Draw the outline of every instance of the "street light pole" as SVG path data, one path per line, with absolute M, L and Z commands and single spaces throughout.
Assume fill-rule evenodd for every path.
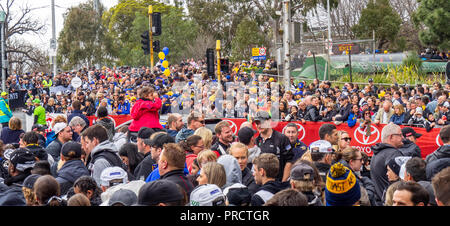
M 285 91 L 290 90 L 290 31 L 290 1 L 288 0 L 284 0 L 286 1 L 283 1 L 283 32 L 283 37 L 284 55 L 282 60 L 284 64 L 283 67 L 283 75 L 285 87 Z
M 50 47 L 51 53 L 50 55 L 51 59 L 53 76 L 57 75 L 56 74 L 57 65 L 56 58 L 56 37 L 55 12 L 55 0 L 51 0 L 52 19 L 52 38 L 50 42 Z
M 0 25 L 1 41 L 1 62 L 2 72 L 1 70 L 2 76 L 2 91 L 5 92 L 6 92 L 6 72 L 5 53 L 5 25 L 6 15 L 4 11 L 0 11 L 0 21 L 1 27 Z

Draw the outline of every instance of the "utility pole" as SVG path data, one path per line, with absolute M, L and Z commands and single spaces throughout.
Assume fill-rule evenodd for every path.
M 148 9 L 149 23 L 149 27 L 150 49 L 150 58 L 151 72 L 153 71 L 154 61 L 153 41 L 153 33 L 152 16 L 153 12 L 152 5 L 149 5 Z
M 327 17 L 328 35 L 327 42 L 328 48 L 327 55 L 328 59 L 327 66 L 327 72 L 329 75 L 330 68 L 330 64 L 331 60 L 330 55 L 332 54 L 332 50 L 331 45 L 332 45 L 331 34 L 331 28 L 330 11 L 330 5 L 329 0 L 327 0 Z
M 283 3 L 283 38 L 284 56 L 282 60 L 283 60 L 284 65 L 283 66 L 283 76 L 285 87 L 285 91 L 290 90 L 290 19 L 291 21 L 290 12 L 290 1 L 288 0 L 284 0 Z
M 55 0 L 51 0 L 52 19 L 52 38 L 50 41 L 50 53 L 52 68 L 53 76 L 57 75 L 56 74 L 57 65 L 56 58 L 56 41 L 55 14 Z
M 5 52 L 5 27 L 6 15 L 4 11 L 0 11 L 0 25 L 1 32 L 0 30 L 1 36 L 1 65 L 2 69 L 1 71 L 2 77 L 1 75 L 2 81 L 2 91 L 5 92 L 6 92 L 6 71 Z

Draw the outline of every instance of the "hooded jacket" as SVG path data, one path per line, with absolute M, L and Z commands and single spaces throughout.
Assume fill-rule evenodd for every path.
M 256 193 L 260 186 L 256 184 L 253 176 L 251 170 L 247 167 L 242 171 L 242 184 L 246 186 L 249 190 L 252 195 Z
M 386 167 L 389 161 L 394 158 L 398 156 L 402 156 L 401 152 L 390 144 L 383 143 L 379 143 L 371 147 L 373 154 L 371 162 L 371 179 L 374 183 L 377 197 L 377 200 L 381 200 L 384 191 L 389 185 L 387 174 L 386 176 L 387 171 Z
M 2 183 L 0 183 L 0 206 L 24 206 L 26 205 L 26 201 L 23 194 L 22 190 L 22 186 L 13 184 L 15 185 L 9 186 L 9 187 Z
M 45 149 L 48 154 L 50 154 L 55 161 L 59 161 L 60 157 L 60 155 L 61 149 L 63 144 L 58 140 L 57 136 L 55 136 L 55 138 Z
M 307 109 L 306 114 L 304 118 L 307 121 L 312 121 L 316 122 L 323 119 L 319 112 L 318 108 L 312 105 L 311 105 L 307 107 Z
M 156 128 L 163 129 L 162 125 L 159 122 L 159 110 L 162 106 L 161 98 L 155 98 L 153 102 L 147 99 L 141 99 L 137 100 L 135 104 L 131 110 L 131 115 L 133 119 L 128 129 L 133 132 L 138 132 L 141 127 Z
M 86 165 L 92 176 L 98 185 L 102 184 L 101 183 L 100 177 L 101 173 L 105 168 L 115 166 L 122 167 L 122 162 L 118 154 L 118 151 L 116 147 L 113 143 L 108 140 L 106 140 L 94 147 L 90 154 Z M 104 156 L 101 156 L 97 158 L 96 155 L 99 155 L 103 153 L 101 152 L 109 152 L 114 159 L 110 160 L 115 160 L 116 164 L 112 165 Z M 109 153 L 105 153 L 103 154 L 107 154 Z M 121 165 L 118 164 L 120 163 Z
M 260 187 L 260 189 L 252 196 L 251 201 L 251 206 L 262 206 L 274 195 L 278 192 L 285 189 L 289 187 L 289 182 L 269 181 Z
M 173 170 L 166 173 L 167 174 L 162 175 L 160 179 L 166 179 L 171 181 L 174 182 L 182 187 L 186 192 L 189 198 L 194 187 L 184 174 L 184 169 L 176 169 L 178 170 Z
M 425 161 L 426 161 L 427 165 L 428 164 L 436 160 L 444 158 L 450 158 L 450 146 L 448 143 L 447 145 L 443 145 L 440 147 L 435 151 L 427 156 Z
M 113 138 L 113 141 L 116 146 L 119 151 L 120 149 L 121 148 L 123 144 L 127 143 L 127 134 L 125 133 L 119 132 L 115 134 Z
M 60 184 L 61 194 L 66 194 L 68 190 L 72 187 L 75 181 L 82 176 L 89 176 L 90 174 L 88 170 L 82 161 L 78 159 L 74 160 L 70 160 L 65 162 L 61 168 L 57 173 L 56 181 Z
M 444 169 L 449 166 L 450 166 L 450 158 L 442 158 L 435 160 L 426 164 L 426 172 L 427 180 L 431 181 L 431 180 L 435 174 L 439 173 L 442 169 Z
M 404 139 L 403 141 L 403 145 L 399 150 L 402 154 L 403 156 L 420 157 L 421 159 L 421 152 L 420 147 L 413 142 L 407 139 Z
M 236 183 L 242 183 L 242 174 L 238 161 L 232 155 L 226 154 L 228 155 L 224 155 L 220 156 L 217 160 L 217 163 L 222 164 L 224 168 L 226 173 L 226 184 L 222 187 L 222 191 L 225 188 L 230 186 Z
M 115 134 L 115 130 L 114 123 L 110 118 L 103 118 L 103 119 L 96 121 L 95 125 L 96 124 L 97 124 L 101 125 L 106 128 L 108 136 L 108 139 L 111 141 L 113 141 L 113 138 Z

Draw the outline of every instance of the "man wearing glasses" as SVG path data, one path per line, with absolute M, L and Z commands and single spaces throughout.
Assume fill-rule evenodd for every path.
M 190 136 L 194 134 L 195 130 L 201 127 L 205 126 L 205 121 L 202 114 L 197 112 L 193 112 L 188 116 L 187 121 L 187 128 L 182 128 L 178 133 L 175 138 L 175 140 L 177 143 L 183 140 L 185 140 Z
M 403 156 L 399 150 L 403 145 L 403 137 L 401 128 L 397 124 L 390 123 L 384 127 L 381 133 L 381 139 L 382 143 L 379 143 L 371 147 L 373 154 L 371 162 L 371 178 L 375 185 L 375 189 L 377 197 L 377 200 L 381 200 L 382 195 L 384 190 L 389 186 L 388 176 L 386 175 L 387 171 L 386 166 L 389 161 L 394 158 L 398 156 Z

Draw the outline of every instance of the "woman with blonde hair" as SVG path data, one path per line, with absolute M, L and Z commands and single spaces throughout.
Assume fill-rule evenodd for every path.
M 9 127 L 4 127 L 1 132 L 0 139 L 4 142 L 5 146 L 6 144 L 19 143 L 21 134 L 26 133 L 24 132 L 26 131 L 22 130 L 22 125 L 21 120 L 17 117 L 13 116 L 10 120 L 9 123 Z
M 202 138 L 204 147 L 206 149 L 210 149 L 212 145 L 212 143 L 213 135 L 211 130 L 205 127 L 201 127 L 196 130 L 195 129 L 194 135 L 198 135 Z
M 226 173 L 224 167 L 220 164 L 216 162 L 209 162 L 205 164 L 204 164 L 202 168 L 199 176 L 197 179 L 197 181 L 199 185 L 208 184 L 214 184 L 221 188 L 226 184 Z

